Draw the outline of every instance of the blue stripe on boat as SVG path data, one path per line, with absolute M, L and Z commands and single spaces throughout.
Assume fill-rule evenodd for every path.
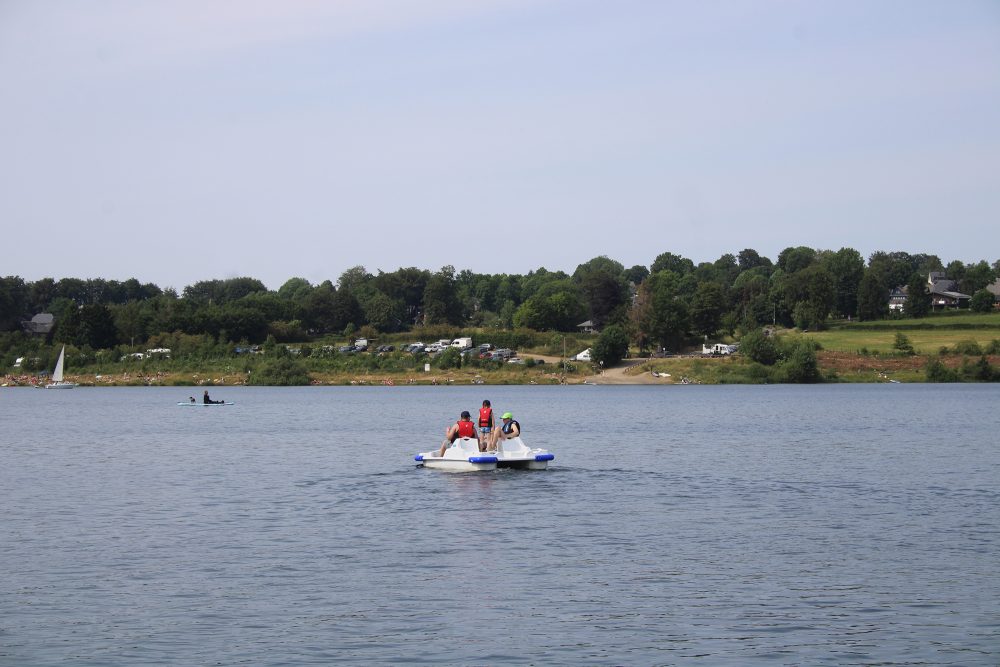
M 415 455 L 414 460 L 420 462 L 418 461 L 423 461 L 423 456 L 419 454 L 417 455 Z
M 470 463 L 496 463 L 498 459 L 494 456 L 473 456 L 468 459 Z
M 539 454 L 535 456 L 535 461 L 549 461 L 554 460 L 554 455 L 550 453 L 545 454 Z

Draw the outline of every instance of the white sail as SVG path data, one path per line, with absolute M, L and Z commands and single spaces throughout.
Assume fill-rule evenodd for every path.
M 63 381 L 64 356 L 65 354 L 65 346 L 63 346 L 61 351 L 54 371 L 52 377 L 53 381 L 58 383 Z

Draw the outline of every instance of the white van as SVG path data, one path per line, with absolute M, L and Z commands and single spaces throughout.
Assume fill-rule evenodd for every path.
M 472 348 L 473 346 L 471 337 L 461 337 L 453 340 L 450 344 L 450 346 L 458 349 L 461 351 L 467 350 Z

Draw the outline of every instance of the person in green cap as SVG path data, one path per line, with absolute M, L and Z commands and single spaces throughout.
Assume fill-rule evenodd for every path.
M 495 451 L 498 449 L 498 443 L 501 437 L 504 439 L 511 439 L 520 436 L 520 425 L 513 417 L 511 412 L 505 412 L 502 416 L 502 424 L 499 429 L 495 429 L 491 435 L 491 441 L 489 449 Z

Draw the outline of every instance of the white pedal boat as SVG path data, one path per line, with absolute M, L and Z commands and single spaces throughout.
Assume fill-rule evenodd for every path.
M 446 449 L 443 457 L 439 455 L 439 448 L 415 455 L 414 460 L 426 467 L 458 472 L 477 471 L 491 471 L 497 468 L 497 457 L 491 453 L 483 453 L 479 451 L 478 442 L 475 438 L 459 438 Z
M 520 437 L 499 441 L 497 451 L 479 452 L 477 441 L 473 438 L 459 438 L 447 449 L 443 457 L 438 455 L 439 449 L 417 454 L 413 459 L 425 467 L 454 471 L 488 471 L 503 468 L 542 470 L 546 469 L 549 461 L 554 460 L 554 455 L 544 449 L 527 447 Z
M 538 470 L 546 469 L 549 461 L 555 458 L 553 454 L 544 449 L 538 448 L 529 448 L 519 436 L 509 439 L 501 439 L 497 444 L 498 449 L 495 453 L 497 460 L 497 468 L 508 468 Z

